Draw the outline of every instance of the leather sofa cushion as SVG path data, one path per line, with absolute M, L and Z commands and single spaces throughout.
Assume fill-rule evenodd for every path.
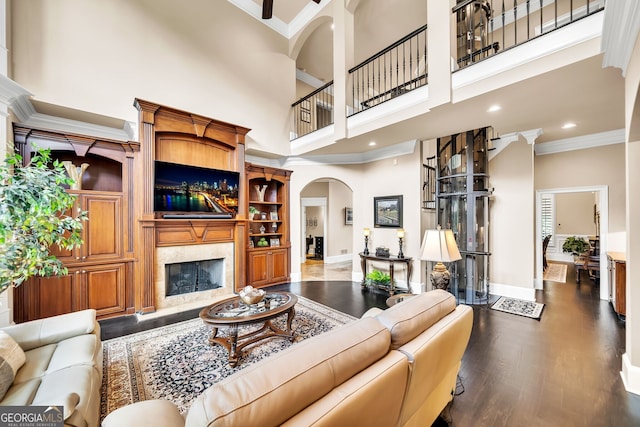
M 406 343 L 410 341 L 455 309 L 456 305 L 455 297 L 449 292 L 442 290 L 433 290 L 407 299 L 382 312 L 374 317 L 387 328 L 391 334 L 391 349 L 397 349 Z
M 300 427 L 371 426 L 397 426 L 403 404 L 403 399 L 409 378 L 408 360 L 401 352 L 391 351 L 382 359 L 335 388 L 329 393 L 282 424 L 283 427 Z
M 46 318 L 9 326 L 1 328 L 14 338 L 25 352 L 28 350 L 45 345 L 55 343 L 79 335 L 92 333 L 99 336 L 99 325 L 96 320 L 96 313 L 94 309 L 89 309 L 80 311 Z
M 129 405 L 122 407 L 106 416 L 102 423 L 102 427 L 142 426 L 151 425 L 154 427 L 169 427 L 182 426 L 184 423 L 184 419 L 180 413 L 177 406 L 166 400 L 148 400 L 138 402 L 134 405 Z
M 231 425 L 264 426 L 267 419 L 270 425 L 279 425 L 330 392 L 335 388 L 385 356 L 388 352 L 390 341 L 389 331 L 372 317 L 357 320 L 309 340 L 303 341 L 254 365 L 248 367 L 209 388 L 193 402 L 186 419 L 186 426 L 226 426 Z
M 43 376 L 45 374 L 76 365 L 87 365 L 95 367 L 101 374 L 102 370 L 102 347 L 99 338 L 93 334 L 86 334 L 67 339 L 55 344 L 50 344 L 30 350 L 26 352 L 26 362 L 23 367 L 19 370 L 14 381 L 15 385 L 19 383 Z
M 17 343 L 10 335 L 3 331 L 0 331 L 0 400 L 3 397 L 13 382 L 18 369 L 25 363 L 26 357 L 24 352 Z
M 81 419 L 87 420 L 91 423 L 95 420 L 99 420 L 100 410 L 100 390 L 102 377 L 95 368 L 89 365 L 76 365 L 49 373 L 41 379 L 41 383 L 30 405 L 60 405 L 69 412 L 73 412 L 73 409 L 79 414 Z M 76 393 L 79 397 L 79 401 L 75 408 L 69 408 L 69 397 Z

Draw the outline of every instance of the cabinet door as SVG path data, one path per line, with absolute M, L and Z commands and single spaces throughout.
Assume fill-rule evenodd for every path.
M 102 316 L 125 311 L 126 307 L 125 295 L 125 263 L 94 266 L 83 270 L 85 283 L 86 295 L 86 307 L 96 309 L 97 316 Z
M 70 271 L 69 275 L 58 277 L 52 277 L 46 278 L 42 277 L 32 278 L 14 290 L 14 319 L 16 323 L 20 323 L 28 321 L 62 314 L 71 312 L 77 309 L 77 300 L 74 298 L 81 282 L 81 278 L 78 271 Z
M 59 248 L 56 244 L 49 247 L 51 254 L 56 256 L 59 260 L 65 263 L 70 263 L 79 261 L 81 257 L 81 248 L 71 250 Z M 76 199 L 73 207 L 69 210 L 65 212 L 65 215 L 70 216 L 74 215 L 78 210 L 81 205 L 81 199 Z
M 118 258 L 122 256 L 122 250 L 123 232 L 121 220 L 122 216 L 121 204 L 122 198 L 120 195 L 86 194 L 83 197 L 83 209 L 88 210 L 88 219 L 85 223 L 83 253 L 82 261 Z
M 288 280 L 288 274 L 289 270 L 288 261 L 288 249 L 271 250 L 271 254 L 269 259 L 271 274 L 270 281 L 275 282 L 279 282 Z
M 268 253 L 265 251 L 260 251 L 258 252 L 253 252 L 249 253 L 248 260 L 249 269 L 248 274 L 248 284 L 255 286 L 263 285 L 269 283 L 268 270 Z
M 615 310 L 619 315 L 626 316 L 626 263 L 622 262 L 616 262 L 615 271 L 615 291 L 616 295 L 615 304 Z

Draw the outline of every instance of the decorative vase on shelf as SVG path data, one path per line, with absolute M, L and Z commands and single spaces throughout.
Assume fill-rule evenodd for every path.
M 260 202 L 264 202 L 265 193 L 267 188 L 267 185 L 265 184 L 261 186 L 259 185 L 254 185 L 255 188 L 257 192 L 258 196 Z
M 71 189 L 76 190 L 80 190 L 82 187 L 82 177 L 84 173 L 89 166 L 89 163 L 83 163 L 79 166 L 75 166 L 71 161 L 63 161 L 62 163 L 70 178 L 74 179 L 74 183 L 70 186 Z
M 264 225 L 261 225 L 260 228 L 260 233 L 262 234 L 264 233 L 266 229 L 265 229 Z

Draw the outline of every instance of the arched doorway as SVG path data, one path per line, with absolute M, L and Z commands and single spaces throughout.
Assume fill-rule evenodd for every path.
M 346 216 L 352 212 L 353 192 L 347 185 L 338 180 L 330 178 L 322 178 L 314 181 L 305 186 L 300 193 L 301 213 L 300 217 L 301 241 L 301 281 L 326 280 L 351 280 L 353 256 L 352 219 Z

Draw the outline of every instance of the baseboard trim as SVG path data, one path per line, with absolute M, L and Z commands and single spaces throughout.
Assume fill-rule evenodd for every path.
M 638 395 L 640 395 L 640 367 L 634 366 L 632 365 L 626 352 L 622 356 L 622 371 L 620 372 L 622 380 L 626 390 L 631 393 Z
M 325 264 L 331 264 L 344 262 L 353 261 L 353 254 L 341 254 L 341 255 L 326 257 L 324 261 Z
M 530 301 L 535 301 L 535 288 L 526 288 L 517 286 L 494 283 L 490 283 L 490 294 L 493 295 L 503 296 L 513 298 Z

